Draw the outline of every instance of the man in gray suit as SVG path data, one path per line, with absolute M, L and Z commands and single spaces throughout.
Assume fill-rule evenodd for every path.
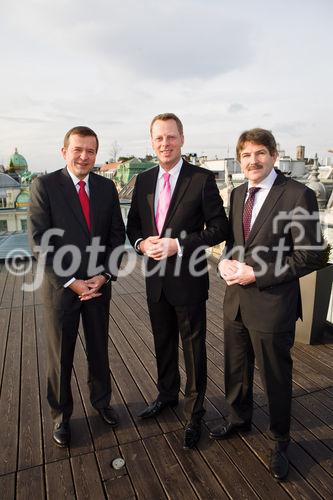
M 67 166 L 63 169 L 37 178 L 32 185 L 29 226 L 29 234 L 32 248 L 36 255 L 37 247 L 48 246 L 43 285 L 48 353 L 48 373 L 47 396 L 54 422 L 53 439 L 58 446 L 65 447 L 70 443 L 70 429 L 69 422 L 73 409 L 73 400 L 71 390 L 71 376 L 76 339 L 81 315 L 85 338 L 88 362 L 88 380 L 91 403 L 105 422 L 112 426 L 118 425 L 118 416 L 110 406 L 111 392 L 111 383 L 108 354 L 108 338 L 109 306 L 111 295 L 111 281 L 116 279 L 120 259 L 113 255 L 115 250 L 124 243 L 125 233 L 117 191 L 112 181 L 92 173 L 98 148 L 98 137 L 90 128 L 81 126 L 70 129 L 65 136 L 62 154 Z
M 227 424 L 211 432 L 211 439 L 226 439 L 236 431 L 250 431 L 253 408 L 253 383 L 254 361 L 256 359 L 268 401 L 270 420 L 269 435 L 274 444 L 270 462 L 271 473 L 275 479 L 284 479 L 288 473 L 288 463 L 286 451 L 290 438 L 290 427 L 292 384 L 292 361 L 290 350 L 294 343 L 295 323 L 301 312 L 299 278 L 320 267 L 323 259 L 322 239 L 318 217 L 318 208 L 315 193 L 304 185 L 285 176 L 273 168 L 278 155 L 275 140 L 271 132 L 258 128 L 244 132 L 240 137 L 237 146 L 237 158 L 248 181 L 232 191 L 230 209 L 231 236 L 227 242 L 226 252 L 219 265 L 220 272 L 227 285 L 224 303 L 225 392 L 229 411 Z

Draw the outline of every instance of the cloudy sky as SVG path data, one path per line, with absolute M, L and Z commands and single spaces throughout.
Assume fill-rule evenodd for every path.
M 54 170 L 64 165 L 59 152 L 63 135 L 74 125 L 89 125 L 99 134 L 101 144 L 98 163 L 109 159 L 114 140 L 121 146 L 120 155 L 132 154 L 142 156 L 151 152 L 148 129 L 151 118 L 158 112 L 174 111 L 183 120 L 185 132 L 184 152 L 194 152 L 212 157 L 233 156 L 236 139 L 244 129 L 259 126 L 271 129 L 284 150 L 293 156 L 298 144 L 305 144 L 307 155 L 328 156 L 327 150 L 333 147 L 333 69 L 332 58 L 333 36 L 333 2 L 329 0 L 233 0 L 97 0 L 91 1 L 77 0 L 1 0 L 0 25 L 1 66 L 0 71 L 0 163 L 6 164 L 15 147 L 25 156 L 32 171 Z

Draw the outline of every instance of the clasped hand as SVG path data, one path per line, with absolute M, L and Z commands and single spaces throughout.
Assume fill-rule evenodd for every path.
M 218 268 L 221 276 L 225 281 L 228 285 L 232 285 L 236 284 L 243 285 L 247 285 L 257 281 L 252 267 L 244 263 L 234 260 L 224 259 L 218 263 Z
M 78 295 L 81 301 L 86 301 L 98 297 L 102 295 L 98 290 L 103 286 L 106 281 L 105 277 L 101 275 L 97 275 L 86 280 L 76 279 L 69 287 L 72 291 Z
M 177 244 L 176 239 L 172 238 L 161 238 L 158 236 L 150 236 L 140 242 L 140 249 L 142 253 L 155 260 L 158 261 L 171 256 L 178 252 L 178 248 Z

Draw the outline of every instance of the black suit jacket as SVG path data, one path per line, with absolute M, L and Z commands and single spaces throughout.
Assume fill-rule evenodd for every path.
M 227 250 L 233 252 L 233 257 L 253 267 L 256 275 L 256 282 L 247 286 L 233 285 L 227 287 L 224 304 L 224 314 L 234 321 L 240 308 L 242 319 L 247 328 L 271 333 L 291 330 L 301 313 L 301 305 L 299 287 L 299 278 L 320 267 L 323 257 L 322 240 L 318 218 L 318 207 L 315 192 L 304 185 L 279 173 L 254 223 L 247 241 L 244 246 L 242 219 L 243 207 L 247 191 L 247 182 L 232 190 L 230 211 L 231 237 L 227 244 Z M 281 268 L 277 269 L 278 249 L 281 242 L 285 248 L 281 255 Z
M 48 283 L 53 289 L 53 296 L 59 295 L 60 299 L 66 291 L 62 286 L 72 277 L 85 279 L 95 274 L 89 267 L 89 261 L 90 253 L 88 248 L 92 241 L 92 237 L 99 237 L 99 244 L 105 248 L 97 254 L 96 265 L 112 275 L 112 279 L 116 279 L 117 270 L 121 260 L 110 260 L 110 255 L 118 246 L 123 245 L 125 237 L 125 231 L 120 209 L 117 191 L 113 182 L 93 173 L 89 174 L 89 187 L 91 232 L 89 232 L 81 207 L 78 195 L 73 182 L 68 173 L 67 167 L 55 172 L 39 177 L 34 181 L 31 187 L 31 199 L 29 225 L 29 235 L 32 248 L 36 245 L 41 245 L 42 237 L 48 229 L 57 228 L 63 230 L 63 236 L 54 235 L 48 243 L 54 248 L 47 253 L 46 266 L 45 270 Z M 73 262 L 72 254 L 68 253 L 64 254 L 62 260 L 62 267 L 68 272 L 62 276 L 55 272 L 55 264 L 60 255 L 61 249 L 67 245 L 72 245 L 77 249 L 75 261 L 78 265 L 76 271 L 70 271 L 70 267 Z
M 183 251 L 183 256 L 180 263 L 176 254 L 159 264 L 166 267 L 162 277 L 156 273 L 146 277 L 147 296 L 148 300 L 154 302 L 158 301 L 163 290 L 169 302 L 174 305 L 187 305 L 200 302 L 207 299 L 209 286 L 205 248 L 215 245 L 226 239 L 228 234 L 228 224 L 221 199 L 216 184 L 214 176 L 210 171 L 190 164 L 184 161 L 174 190 L 161 237 L 166 236 L 173 238 L 178 238 Z M 132 245 L 140 238 L 145 238 L 158 234 L 155 221 L 154 205 L 155 193 L 159 167 L 155 167 L 138 175 L 128 216 L 127 233 Z M 190 268 L 191 257 L 195 254 L 201 261 L 195 266 L 199 274 L 194 276 Z M 149 273 L 156 265 L 156 261 L 148 259 L 147 265 Z

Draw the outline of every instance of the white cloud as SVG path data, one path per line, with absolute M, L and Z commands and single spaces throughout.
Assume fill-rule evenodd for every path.
M 333 6 L 331 0 L 283 0 L 269 4 L 263 0 L 229 2 L 221 0 L 170 0 L 164 3 L 151 0 L 96 1 L 60 0 L 56 3 L 45 0 L 31 0 L 27 2 L 2 0 L 0 24 L 1 67 L 0 90 L 0 162 L 6 161 L 16 145 L 35 170 L 54 169 L 63 166 L 58 152 L 64 133 L 75 124 L 86 124 L 96 129 L 100 137 L 101 148 L 98 160 L 103 161 L 108 158 L 111 143 L 117 139 L 124 153 L 142 155 L 150 151 L 148 129 L 151 118 L 159 112 L 174 111 L 184 120 L 186 141 L 185 150 L 218 154 L 232 153 L 238 134 L 244 129 L 255 126 L 265 126 L 277 134 L 282 147 L 293 153 L 297 144 L 305 143 L 309 152 L 324 155 L 333 143 L 331 118 L 333 109 L 331 94 L 333 70 L 330 61 Z

